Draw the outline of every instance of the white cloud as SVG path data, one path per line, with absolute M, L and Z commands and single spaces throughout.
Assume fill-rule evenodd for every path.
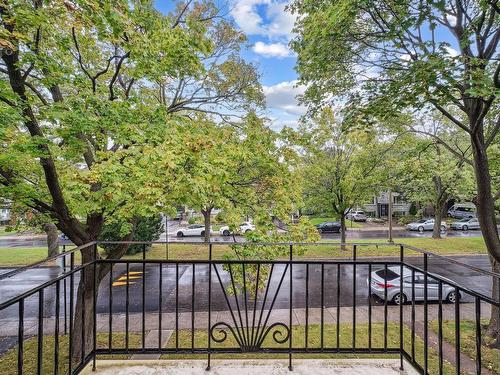
M 299 105 L 297 97 L 305 92 L 305 86 L 297 85 L 297 81 L 285 81 L 272 86 L 264 86 L 263 89 L 266 99 L 267 107 L 274 109 L 282 110 L 291 115 L 304 115 L 307 109 L 303 106 Z
M 280 0 L 233 0 L 233 6 L 231 13 L 235 21 L 243 32 L 249 35 L 258 35 L 265 36 L 271 39 L 277 39 L 284 38 L 288 40 L 290 39 L 295 20 L 295 16 L 284 9 L 289 2 Z M 265 19 L 260 15 L 257 8 L 262 7 L 262 13 Z
M 452 57 L 457 57 L 459 54 L 459 52 L 455 49 L 449 46 L 444 47 L 444 48 L 448 55 L 450 55 Z
M 291 56 L 291 52 L 285 44 L 281 43 L 271 43 L 267 44 L 258 40 L 252 48 L 255 53 L 267 57 L 275 57 L 282 58 Z
M 448 13 L 445 17 L 445 20 L 451 25 L 449 26 L 455 27 L 457 22 L 457 20 L 456 16 L 449 14 Z

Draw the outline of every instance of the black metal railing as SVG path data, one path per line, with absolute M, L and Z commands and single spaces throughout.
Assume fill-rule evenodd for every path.
M 2 355 L 18 365 L 5 373 L 20 374 L 76 374 L 96 358 L 119 354 L 206 355 L 209 369 L 212 354 L 222 354 L 287 355 L 291 370 L 295 354 L 343 354 L 399 356 L 401 369 L 406 361 L 422 373 L 468 372 L 467 357 L 475 358 L 474 373 L 484 373 L 482 328 L 490 310 L 499 307 L 498 296 L 489 296 L 430 271 L 430 258 L 445 261 L 489 278 L 500 275 L 405 245 L 357 244 L 254 244 L 250 246 L 287 246 L 288 256 L 278 260 L 222 259 L 213 256 L 216 246 L 228 246 L 224 243 L 195 244 L 207 247 L 207 258 L 202 260 L 147 259 L 147 247 L 153 243 L 141 243 L 143 251 L 137 259 L 99 259 L 76 266 L 75 257 L 79 251 L 92 251 L 97 256 L 99 243 L 94 242 L 58 255 L 63 259 L 61 272 L 57 277 L 0 304 L 0 329 L 15 339 L 11 349 Z M 349 247 L 350 256 L 343 250 L 341 259 L 305 259 L 295 256 L 294 246 Z M 395 256 L 376 260 L 359 257 L 359 249 L 365 246 L 393 246 Z M 460 324 L 465 321 L 471 322 L 475 339 L 473 348 L 461 349 L 461 334 L 471 335 Z M 390 273 L 403 275 L 409 283 L 391 283 Z M 0 276 L 2 280 L 18 276 L 29 268 L 25 268 Z M 443 304 L 453 291 L 455 296 L 451 304 Z M 421 258 L 407 256 L 408 252 L 421 254 Z M 423 293 L 422 300 L 417 300 L 419 287 Z M 443 345 L 454 348 L 453 353 L 443 349 Z M 85 281 L 87 288 L 78 288 Z M 79 305 L 77 299 L 87 301 Z

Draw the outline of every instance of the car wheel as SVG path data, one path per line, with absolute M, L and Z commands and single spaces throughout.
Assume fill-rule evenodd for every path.
M 321 234 L 323 233 L 323 230 L 322 229 L 318 229 L 318 233 Z
M 404 293 L 403 294 L 399 293 L 397 293 L 393 298 L 393 303 L 397 305 L 404 304 L 405 304 L 407 299 Z
M 469 229 L 467 225 L 463 225 L 462 228 L 463 231 L 467 231 Z
M 423 226 L 419 226 L 418 229 L 418 231 L 422 233 L 423 231 L 424 233 L 424 227 Z
M 446 226 L 442 225 L 440 228 L 442 232 L 446 231 Z
M 177 233 L 177 237 L 183 237 L 184 235 L 185 234 L 181 231 L 180 231 L 178 232 Z
M 224 230 L 223 232 L 223 236 L 229 236 L 230 235 L 230 231 L 228 230 Z
M 204 237 L 205 233 L 205 231 L 202 231 L 200 234 L 201 237 Z
M 446 302 L 451 303 L 455 303 L 457 296 L 455 291 L 451 291 L 446 297 Z M 460 294 L 458 294 L 458 300 L 460 300 Z
M 249 230 L 248 228 L 245 232 L 245 234 L 251 232 L 250 228 Z

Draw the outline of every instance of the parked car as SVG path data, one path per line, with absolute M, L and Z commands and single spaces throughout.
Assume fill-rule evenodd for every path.
M 255 230 L 255 226 L 253 224 L 246 222 L 244 222 L 239 225 L 238 233 L 244 234 Z M 222 226 L 219 230 L 220 235 L 227 236 L 229 236 L 231 233 L 229 226 Z
M 202 224 L 195 224 L 191 225 L 186 226 L 188 227 L 183 228 L 179 228 L 177 232 L 177 237 L 192 236 L 204 236 L 205 234 L 205 226 Z
M 340 233 L 341 226 L 340 222 L 323 222 L 319 224 L 316 227 L 319 233 Z
M 357 222 L 365 222 L 367 221 L 367 217 L 364 211 L 359 210 L 355 210 L 353 211 L 349 211 L 346 216 L 347 219 L 350 220 Z
M 417 231 L 422 232 L 428 230 L 433 230 L 435 220 L 433 219 L 422 219 L 415 222 L 409 223 L 406 227 L 407 230 L 413 231 Z M 447 229 L 447 225 L 445 222 L 441 222 L 441 231 L 445 231 Z
M 476 210 L 474 205 L 470 204 L 454 204 L 448 211 L 448 216 L 455 218 L 472 218 L 476 217 Z
M 480 229 L 480 227 L 479 222 L 477 218 L 464 218 L 462 219 L 452 223 L 450 227 L 452 229 L 457 230 L 461 230 L 466 231 L 470 229 Z
M 424 300 L 424 296 L 425 278 L 423 273 L 415 272 L 414 277 L 414 296 L 412 292 L 412 271 L 408 268 L 403 266 L 403 294 L 400 293 L 400 284 L 401 280 L 400 273 L 400 266 L 392 266 L 387 268 L 387 274 L 384 269 L 372 271 L 371 276 L 371 293 L 377 296 L 383 300 L 386 298 L 386 290 L 387 292 L 387 301 L 399 304 L 414 300 L 419 301 Z M 439 300 L 439 281 L 433 277 L 428 275 L 427 280 L 427 300 Z M 455 303 L 457 296 L 460 301 L 460 294 L 456 295 L 455 288 L 449 284 L 443 283 L 441 288 L 442 292 L 442 300 L 451 303 Z M 366 282 L 370 288 L 369 278 Z

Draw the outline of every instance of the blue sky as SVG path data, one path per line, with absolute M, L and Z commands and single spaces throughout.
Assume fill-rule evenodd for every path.
M 228 17 L 232 18 L 236 26 L 248 36 L 249 46 L 242 54 L 244 58 L 256 64 L 259 70 L 268 108 L 266 115 L 271 119 L 273 128 L 278 129 L 285 125 L 294 125 L 305 109 L 299 106 L 296 99 L 297 95 L 303 92 L 303 88 L 296 86 L 297 75 L 294 69 L 296 58 L 287 46 L 292 36 L 292 29 L 294 21 L 294 16 L 285 11 L 285 7 L 291 0 L 214 0 L 230 13 Z M 155 7 L 165 13 L 171 10 L 175 2 L 171 0 L 155 0 Z

